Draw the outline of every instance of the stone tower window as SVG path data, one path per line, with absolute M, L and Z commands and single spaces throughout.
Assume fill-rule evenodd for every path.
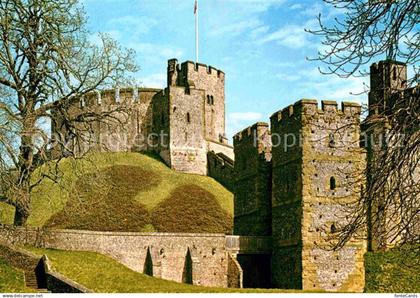
M 83 96 L 80 100 L 80 108 L 84 108 L 85 106 L 85 100 Z
M 214 97 L 209 95 L 207 95 L 207 104 L 212 105 L 214 105 Z
M 190 117 L 190 113 L 187 113 L 186 119 L 187 117 L 187 123 L 190 123 L 191 121 Z
M 336 179 L 333 177 L 331 177 L 330 180 L 330 189 L 332 190 L 336 189 Z
M 336 233 L 337 231 L 337 229 L 334 223 L 332 224 L 330 229 L 331 233 Z
M 335 147 L 335 137 L 333 133 L 330 133 L 329 136 L 329 146 L 331 147 Z

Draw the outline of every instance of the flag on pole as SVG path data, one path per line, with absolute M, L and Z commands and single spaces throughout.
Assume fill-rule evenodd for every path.
M 199 43 L 199 38 L 198 21 L 198 0 L 195 0 L 194 5 L 195 24 L 195 34 L 196 52 L 196 63 L 198 63 L 198 59 Z

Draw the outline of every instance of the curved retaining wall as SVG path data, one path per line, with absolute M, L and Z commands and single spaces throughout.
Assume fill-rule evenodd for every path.
M 30 228 L 24 228 L 9 226 L 0 226 L 0 238 L 11 243 L 33 245 L 43 247 L 67 250 L 90 251 L 96 252 L 110 256 L 133 270 L 169 280 L 180 282 L 191 282 L 196 285 L 219 287 L 228 287 L 228 256 L 226 248 L 226 236 L 222 234 L 191 234 L 169 233 L 142 233 L 102 232 L 71 230 L 54 230 Z

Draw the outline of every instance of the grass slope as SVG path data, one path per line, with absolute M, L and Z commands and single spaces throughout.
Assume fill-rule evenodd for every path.
M 28 289 L 25 285 L 24 274 L 23 272 L 10 266 L 2 259 L 0 259 L 0 293 L 24 293 L 33 292 L 33 290 Z
M 60 165 L 63 176 L 60 186 L 46 179 L 34 191 L 31 205 L 32 211 L 27 224 L 38 227 L 46 226 L 62 228 L 120 231 L 165 232 L 206 232 L 229 233 L 232 229 L 233 195 L 221 185 L 211 178 L 197 175 L 184 174 L 173 171 L 161 162 L 150 156 L 137 153 L 103 153 L 93 155 L 82 161 L 64 160 Z M 4 204 L 0 204 L 0 222 L 12 224 L 13 218 L 13 208 Z M 180 220 L 179 214 L 188 214 L 188 220 Z
M 73 280 L 96 292 L 103 293 L 200 293 L 209 292 L 207 293 L 240 292 L 303 292 L 301 291 L 292 291 L 276 289 L 272 290 L 260 289 L 236 289 L 214 288 L 205 287 L 183 284 L 151 277 L 131 270 L 117 262 L 111 258 L 100 254 L 89 252 L 66 251 L 28 247 L 24 248 L 36 254 L 41 255 L 46 254 L 52 262 L 53 269 Z
M 365 292 L 372 293 L 420 293 L 420 245 L 414 247 L 412 246 L 398 249 L 394 249 L 384 252 L 367 253 L 365 256 L 365 263 L 366 279 Z

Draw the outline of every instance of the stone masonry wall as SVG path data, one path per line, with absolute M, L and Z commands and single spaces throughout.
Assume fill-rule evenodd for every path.
M 153 276 L 182 283 L 187 272 L 186 264 L 191 263 L 192 283 L 196 285 L 219 287 L 227 287 L 227 269 L 228 263 L 225 245 L 225 236 L 220 234 L 181 234 L 159 233 L 122 233 L 67 230 L 41 230 L 33 228 L 21 228 L 2 226 L 0 230 L 0 239 L 17 244 L 26 244 L 49 248 L 68 250 L 91 251 L 108 255 L 130 268 L 141 273 L 151 273 L 146 269 L 148 266 L 147 255 L 149 251 L 153 266 L 152 271 Z M 186 258 L 188 250 L 190 257 Z M 188 258 L 192 262 L 187 262 Z
M 221 71 L 213 67 L 198 63 L 199 64 L 189 61 L 185 62 L 179 65 L 177 59 L 173 59 L 168 61 L 168 86 L 179 86 L 184 87 L 188 90 L 190 88 L 198 89 L 204 91 L 203 100 L 204 131 L 204 135 L 206 139 L 217 142 L 222 141 L 221 137 L 224 137 L 225 133 L 225 90 L 224 86 L 225 82 L 225 74 Z
M 235 187 L 234 210 L 234 234 L 239 235 L 262 236 L 271 235 L 271 147 L 270 132 L 267 123 L 257 123 L 252 126 L 240 132 L 234 136 L 235 170 L 234 189 Z
M 204 116 L 203 111 L 204 100 L 203 91 L 191 88 L 188 93 L 185 87 L 180 87 L 170 86 L 168 90 L 170 101 L 169 99 L 170 147 L 171 167 L 177 171 L 205 175 L 207 174 L 207 150 L 204 135 Z
M 152 115 L 153 113 L 152 122 L 152 130 L 154 135 L 153 142 L 153 151 L 161 156 L 167 165 L 171 165 L 170 144 L 170 126 L 169 109 L 168 90 L 166 89 L 161 92 L 154 98 L 153 102 Z
M 53 111 L 52 131 L 62 134 L 69 148 L 56 147 L 53 151 L 53 155 L 58 157 L 70 149 L 77 152 L 90 150 L 118 152 L 123 151 L 152 151 L 159 154 L 168 165 L 177 171 L 203 175 L 207 175 L 207 152 L 212 151 L 223 153 L 233 159 L 233 148 L 227 144 L 225 133 L 225 76 L 223 72 L 212 67 L 187 61 L 179 65 L 176 59 L 170 59 L 168 63 L 168 81 L 165 90 L 145 88 L 128 88 L 103 91 L 96 91 L 80 98 L 75 98 L 68 106 Z M 98 121 L 77 124 L 78 132 L 85 131 L 85 137 L 80 142 L 80 148 L 76 147 L 71 127 L 64 125 L 63 114 L 75 118 L 81 115 L 94 112 L 109 112 L 111 117 L 105 117 Z
M 302 287 L 302 244 L 301 237 L 302 211 L 302 179 L 301 175 L 302 163 L 302 153 L 298 138 L 300 134 L 302 124 L 300 114 L 297 110 L 301 109 L 301 103 L 299 102 L 292 106 L 287 107 L 271 116 L 272 150 L 272 236 L 273 240 L 272 267 L 272 283 L 274 287 L 285 288 L 296 288 L 298 289 Z
M 303 208 L 302 239 L 303 251 L 302 255 L 303 279 L 303 289 L 321 289 L 331 291 L 347 291 L 362 292 L 364 287 L 364 263 L 363 256 L 366 250 L 366 242 L 355 236 L 340 249 L 336 251 L 330 251 L 331 245 L 328 239 L 333 239 L 337 229 L 347 223 L 354 207 L 351 203 L 356 201 L 360 198 L 365 166 L 365 152 L 360 146 L 360 117 L 361 107 L 357 104 L 343 102 L 340 110 L 335 101 L 322 101 L 322 110 L 318 110 L 316 104 L 306 103 L 302 109 L 303 171 Z
M 341 291 L 362 291 L 364 286 L 364 276 L 363 255 L 366 249 L 364 241 L 356 238 L 351 240 L 342 248 L 336 251 L 331 251 L 335 231 L 346 222 L 351 211 L 351 202 L 355 201 L 360 194 L 365 155 L 359 143 L 360 133 L 360 105 L 344 102 L 340 111 L 337 107 L 337 103 L 329 101 L 322 101 L 322 111 L 317 108 L 317 100 L 303 100 L 271 116 L 273 141 L 273 281 L 278 286 L 316 290 Z M 276 146 L 278 136 L 288 146 Z M 290 138 L 294 138 L 298 141 L 292 145 Z
M 234 161 L 235 158 L 234 153 L 233 146 L 219 142 L 207 141 L 207 148 L 208 152 L 212 152 L 221 153 L 226 156 L 233 161 Z
M 208 160 L 207 159 L 208 169 L 208 175 L 223 185 L 228 189 L 233 192 L 234 190 L 234 162 L 228 157 L 222 153 L 217 154 L 212 151 L 207 154 Z
M 407 65 L 403 63 L 395 61 L 385 60 L 378 63 L 373 63 L 370 68 L 370 81 L 369 104 L 369 114 L 371 115 L 381 113 L 393 106 L 393 100 L 391 95 L 395 92 L 404 91 L 407 87 Z
M 98 151 L 109 151 L 113 152 L 128 151 L 148 151 L 152 150 L 148 141 L 152 128 L 153 120 L 152 115 L 153 102 L 162 90 L 158 89 L 142 88 L 126 88 L 120 89 L 93 92 L 80 99 L 76 99 L 65 109 L 68 116 L 75 119 L 78 115 L 92 112 L 97 113 L 104 113 L 114 111 L 121 108 L 121 112 L 113 112 L 110 117 L 94 123 L 92 128 L 94 134 L 85 141 L 83 151 L 92 148 Z M 57 110 L 53 112 L 56 116 L 52 123 L 52 132 L 59 133 L 65 136 L 70 137 L 69 129 L 64 125 L 61 113 Z M 77 126 L 80 131 L 87 131 L 87 128 L 79 124 Z M 54 154 L 60 154 L 57 150 Z M 119 119 L 120 123 L 114 119 Z

